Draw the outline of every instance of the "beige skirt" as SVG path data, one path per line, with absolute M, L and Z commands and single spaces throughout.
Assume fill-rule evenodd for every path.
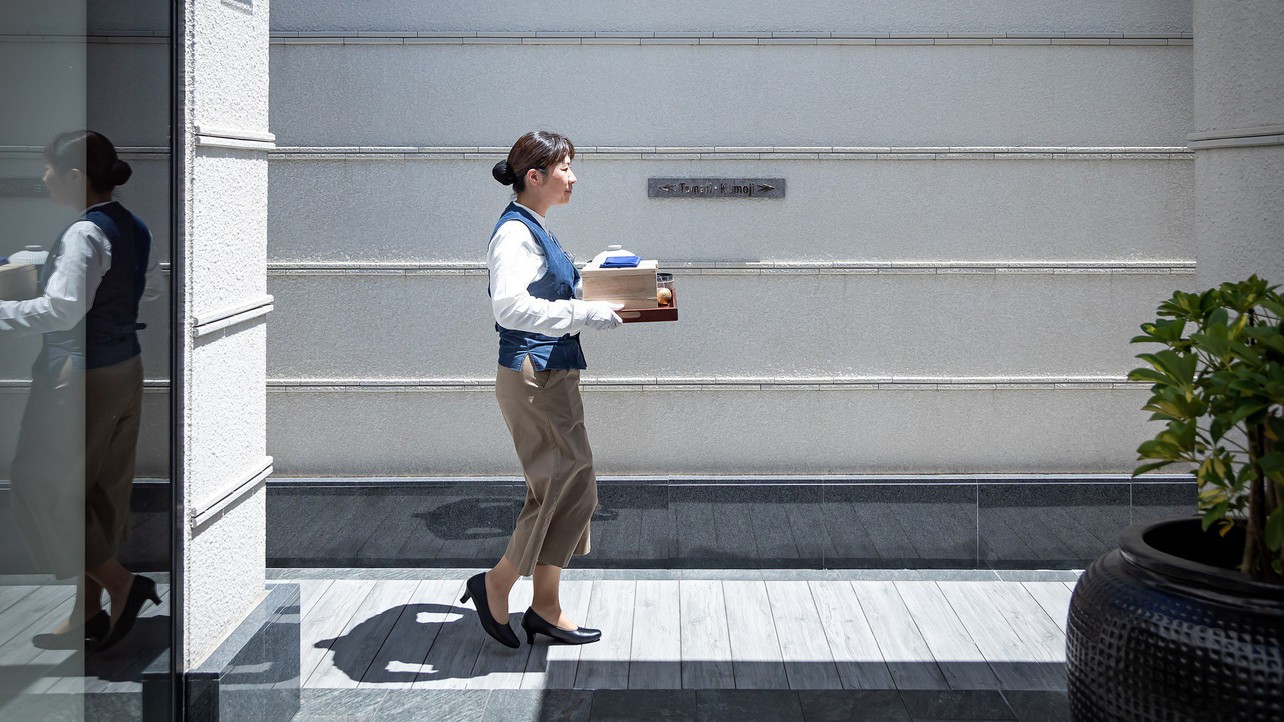
M 573 555 L 587 554 L 590 549 L 590 519 L 598 504 L 596 481 L 585 424 L 577 370 L 555 370 L 535 371 L 528 356 L 519 372 L 500 365 L 497 370 L 496 396 L 522 467 L 527 487 L 525 502 L 504 555 L 524 575 L 532 574 L 537 563 L 566 567 Z

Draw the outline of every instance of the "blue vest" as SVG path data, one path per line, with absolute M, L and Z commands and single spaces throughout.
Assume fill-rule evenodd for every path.
M 577 334 L 557 337 L 503 328 L 496 323 L 495 328 L 500 334 L 499 365 L 519 371 L 528 355 L 535 370 L 560 369 L 586 369 L 586 364 Z M 580 277 L 571 260 L 554 237 L 545 230 L 530 212 L 514 203 L 510 203 L 496 225 L 492 237 L 504 223 L 515 219 L 527 226 L 543 252 L 547 269 L 545 275 L 528 285 L 527 290 L 534 297 L 552 301 L 574 299 L 574 289 Z
M 43 364 L 53 370 L 70 361 L 75 368 L 93 369 L 109 366 L 132 358 L 142 352 L 136 332 L 146 326 L 137 322 L 139 305 L 145 287 L 151 247 L 151 235 L 145 224 L 116 201 L 88 210 L 81 218 L 94 224 L 104 232 L 111 246 L 111 266 L 100 282 L 89 310 L 77 326 L 67 331 L 46 333 L 44 339 Z M 55 260 L 63 253 L 63 241 L 60 235 L 41 271 L 40 282 L 42 292 L 54 268 Z

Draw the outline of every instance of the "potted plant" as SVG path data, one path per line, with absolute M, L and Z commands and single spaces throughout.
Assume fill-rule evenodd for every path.
M 1200 515 L 1139 522 L 1120 534 L 1120 547 L 1095 560 L 1081 577 L 1071 600 L 1067 632 L 1068 689 L 1073 717 L 1080 720 L 1284 720 L 1284 335 L 1281 331 L 1284 303 L 1278 290 L 1255 276 L 1200 293 L 1177 292 L 1158 308 L 1159 319 L 1145 324 L 1133 343 L 1161 344 L 1162 350 L 1138 355 L 1148 366 L 1131 371 L 1129 379 L 1153 384 L 1145 409 L 1166 428 L 1137 449 L 1142 463 L 1133 476 L 1176 464 L 1196 477 Z

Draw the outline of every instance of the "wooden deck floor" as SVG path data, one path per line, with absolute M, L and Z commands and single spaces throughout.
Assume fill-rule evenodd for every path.
M 482 633 L 471 603 L 459 604 L 465 576 L 454 579 L 294 579 L 301 587 L 301 678 L 304 689 L 649 689 L 1064 690 L 1065 619 L 1073 581 L 883 581 L 859 579 L 729 579 L 705 578 L 563 581 L 563 604 L 582 625 L 604 629 L 603 641 L 581 647 L 549 645 L 545 637 L 514 651 L 497 644 Z M 529 580 L 522 580 L 510 598 L 510 609 L 524 610 L 532 597 Z M 520 610 L 510 618 L 518 630 Z
M 66 584 L 30 584 L 0 585 L 0 668 L 6 671 L 0 678 L 0 700 L 16 694 L 140 693 L 142 673 L 158 656 L 167 654 L 169 643 L 169 584 L 161 582 L 157 586 L 162 601 L 160 605 L 146 604 L 130 636 L 109 650 L 86 657 L 82 651 L 40 649 L 33 644 L 32 636 L 51 631 L 68 616 L 73 604 L 74 587 Z

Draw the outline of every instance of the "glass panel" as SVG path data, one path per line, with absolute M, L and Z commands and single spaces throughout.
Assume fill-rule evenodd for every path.
M 7 110 L 0 116 L 0 322 L 0 720 L 118 720 L 171 718 L 169 590 L 171 525 L 168 380 L 171 350 L 169 281 L 171 180 L 169 160 L 171 92 L 170 7 L 162 1 L 57 0 L 5 4 L 0 11 L 0 96 Z

